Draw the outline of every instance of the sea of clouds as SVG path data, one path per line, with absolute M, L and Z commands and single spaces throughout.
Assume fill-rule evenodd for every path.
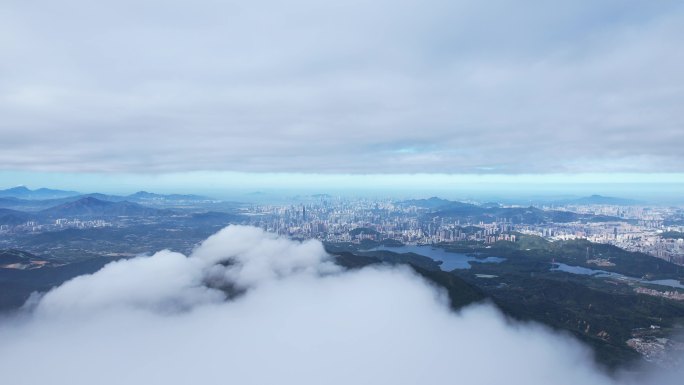
M 319 241 L 293 241 L 252 227 L 229 226 L 204 241 L 189 256 L 169 251 L 111 263 L 94 274 L 77 277 L 44 294 L 32 296 L 22 314 L 0 320 L 0 371 L 3 384 L 200 384 L 204 383 L 253 384 L 546 384 L 599 385 L 637 382 L 626 374 L 608 375 L 595 365 L 589 349 L 567 335 L 558 334 L 542 326 L 511 321 L 490 304 L 476 304 L 455 313 L 449 308 L 447 294 L 404 267 L 378 266 L 346 271 L 334 263 Z M 681 377 L 664 378 L 660 372 L 638 383 L 679 384 Z

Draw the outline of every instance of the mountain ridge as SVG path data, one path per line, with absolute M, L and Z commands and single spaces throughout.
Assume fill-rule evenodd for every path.
M 16 198 L 30 200 L 35 200 L 54 199 L 63 198 L 80 195 L 81 193 L 74 191 L 61 190 L 45 188 L 39 188 L 35 190 L 31 190 L 25 186 L 18 186 L 0 191 L 0 197 L 5 198 Z
M 132 202 L 124 201 L 116 202 L 101 200 L 94 197 L 88 196 L 72 202 L 68 202 L 63 204 L 40 211 L 38 214 L 42 216 L 53 217 L 63 217 L 86 216 L 90 215 L 103 217 L 126 216 L 157 216 L 170 214 L 169 210 L 162 210 L 148 207 Z

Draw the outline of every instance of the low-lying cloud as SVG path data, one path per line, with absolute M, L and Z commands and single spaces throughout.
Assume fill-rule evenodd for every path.
M 596 368 L 589 350 L 568 336 L 556 334 L 541 326 L 511 322 L 490 305 L 473 305 L 456 314 L 449 309 L 446 293 L 429 284 L 406 267 L 379 266 L 346 272 L 334 264 L 317 241 L 295 242 L 250 227 L 230 226 L 206 240 L 189 257 L 168 251 L 109 264 L 95 274 L 78 277 L 34 300 L 28 315 L 0 322 L 0 371 L 6 384 L 186 384 L 191 383 L 280 384 L 540 384 L 613 384 L 619 382 Z M 226 300 L 231 289 L 242 294 Z

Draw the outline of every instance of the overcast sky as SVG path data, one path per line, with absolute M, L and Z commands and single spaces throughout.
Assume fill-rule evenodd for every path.
M 680 1 L 486 1 L 394 0 L 322 2 L 318 1 L 166 1 L 3 0 L 0 6 L 0 169 L 5 172 L 128 173 L 160 174 L 205 171 L 347 174 L 417 173 L 500 174 L 684 172 L 684 4 Z

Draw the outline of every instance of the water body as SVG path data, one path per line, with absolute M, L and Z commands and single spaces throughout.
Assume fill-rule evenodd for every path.
M 561 271 L 573 274 L 584 275 L 590 275 L 600 277 L 622 277 L 622 275 L 617 273 L 608 272 L 608 271 L 592 269 L 579 266 L 574 266 L 561 263 L 554 263 L 550 271 Z
M 645 281 L 640 281 L 642 282 L 657 285 L 669 286 L 672 287 L 684 289 L 684 285 L 681 284 L 678 280 L 672 279 L 667 279 L 663 280 Z
M 457 269 L 471 269 L 470 262 L 483 263 L 499 263 L 505 261 L 505 258 L 495 257 L 478 258 L 461 253 L 447 252 L 445 249 L 428 246 L 404 245 L 406 246 L 394 247 L 379 246 L 365 251 L 390 251 L 396 253 L 415 253 L 443 263 L 440 266 L 441 270 L 446 271 L 451 271 Z
M 628 281 L 637 282 L 647 284 L 657 285 L 684 289 L 684 286 L 678 281 L 673 279 L 669 279 L 649 281 L 616 273 L 577 266 L 569 265 L 561 263 L 553 263 L 550 271 L 560 271 L 573 274 L 586 275 L 602 278 L 608 277 L 617 278 Z

